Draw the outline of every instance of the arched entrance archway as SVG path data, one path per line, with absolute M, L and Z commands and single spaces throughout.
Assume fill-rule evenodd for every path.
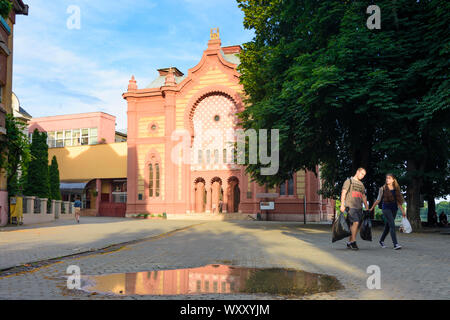
M 218 177 L 214 177 L 211 181 L 211 195 L 212 213 L 218 213 L 222 211 L 223 195 L 222 184 L 222 180 Z
M 227 193 L 228 197 L 227 202 L 227 211 L 231 213 L 238 212 L 239 208 L 240 200 L 240 195 L 239 180 L 237 177 L 233 176 L 228 179 L 228 184 Z
M 205 186 L 205 180 L 202 178 L 197 178 L 194 183 L 195 193 L 195 212 L 200 213 L 205 212 L 205 191 L 206 193 Z

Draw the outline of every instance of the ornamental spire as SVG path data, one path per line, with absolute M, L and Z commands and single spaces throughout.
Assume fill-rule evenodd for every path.
M 128 91 L 138 90 L 136 89 L 138 89 L 136 80 L 135 79 L 134 75 L 133 74 L 130 80 L 129 79 Z

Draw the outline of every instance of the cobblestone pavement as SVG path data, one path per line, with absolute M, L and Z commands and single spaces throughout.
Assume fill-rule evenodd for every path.
M 115 244 L 157 235 L 198 223 L 194 221 L 160 220 L 143 220 L 101 217 L 81 217 L 78 225 L 75 220 L 66 220 L 28 226 L 11 226 L 0 228 L 0 270 L 26 263 L 83 252 L 106 247 Z
M 67 259 L 27 272 L 5 276 L 0 274 L 0 299 L 186 299 L 284 299 L 265 295 L 224 295 L 214 294 L 195 296 L 131 296 L 123 297 L 94 294 L 66 289 L 66 270 L 69 265 L 79 265 L 82 275 L 92 275 L 198 267 L 209 264 L 230 264 L 249 267 L 284 267 L 336 276 L 346 289 L 330 293 L 323 293 L 304 297 L 304 299 L 448 299 L 450 292 L 449 252 L 450 236 L 436 233 L 426 234 L 397 234 L 403 250 L 393 251 L 389 237 L 386 242 L 390 248 L 382 249 L 377 244 L 382 229 L 373 229 L 374 242 L 358 240 L 360 251 L 353 251 L 346 249 L 344 240 L 331 244 L 330 225 L 304 225 L 300 223 L 243 221 L 175 221 L 124 221 L 120 222 L 95 222 L 82 233 L 75 229 L 81 226 L 62 225 L 54 229 L 53 237 L 65 236 L 65 246 L 53 249 L 53 253 L 67 245 L 85 248 L 126 241 L 133 238 L 146 237 L 185 227 L 189 228 L 163 236 L 129 244 L 112 251 Z M 30 235 L 27 248 L 23 249 L 19 239 L 25 236 L 24 230 L 0 233 L 1 242 L 10 235 L 17 240 L 1 244 L 0 258 L 3 264 L 5 254 L 3 248 L 13 245 L 25 252 L 34 251 L 23 255 L 21 259 L 50 256 L 48 246 L 55 246 L 51 235 L 41 236 L 34 244 Z M 366 285 L 367 278 L 371 275 L 366 272 L 368 265 L 378 265 L 381 270 L 381 290 L 369 290 Z M 95 230 L 102 230 L 102 236 L 95 235 Z M 40 255 L 41 249 L 48 252 Z M 15 256 L 10 251 L 8 256 Z

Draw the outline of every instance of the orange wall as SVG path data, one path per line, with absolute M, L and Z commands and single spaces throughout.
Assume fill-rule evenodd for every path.
M 56 156 L 58 163 L 61 181 L 73 181 L 88 180 L 100 178 L 127 178 L 127 142 L 121 142 L 119 143 L 93 145 L 88 145 L 49 149 L 49 164 L 53 156 Z

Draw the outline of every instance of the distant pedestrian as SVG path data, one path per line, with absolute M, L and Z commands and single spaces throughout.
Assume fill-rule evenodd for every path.
M 74 203 L 75 213 L 75 217 L 77 221 L 77 223 L 79 223 L 80 215 L 81 206 L 81 202 L 79 197 L 77 197 Z
M 348 213 L 348 220 L 351 225 L 350 228 L 352 234 L 351 235 L 347 244 L 347 248 L 354 250 L 358 250 L 359 249 L 356 243 L 356 235 L 361 222 L 363 213 L 362 208 L 363 202 L 367 211 L 368 208 L 367 200 L 366 198 L 364 185 L 361 181 L 366 174 L 366 170 L 363 168 L 359 168 L 354 176 L 346 180 L 344 183 L 341 194 L 341 203 L 340 210 L 343 214 L 346 210 Z
M 381 201 L 382 203 L 382 209 L 383 215 L 385 219 L 385 227 L 381 237 L 379 243 L 382 248 L 386 248 L 384 241 L 388 233 L 390 232 L 394 247 L 395 250 L 398 250 L 402 248 L 398 243 L 396 235 L 395 226 L 395 220 L 399 207 L 401 211 L 404 218 L 406 217 L 406 213 L 403 207 L 404 200 L 401 191 L 400 187 L 394 175 L 390 173 L 386 174 L 386 178 L 384 186 L 380 187 L 377 199 L 370 210 L 372 211 Z
M 447 227 L 448 225 L 448 221 L 447 216 L 444 212 L 443 210 L 439 216 L 439 225 L 443 227 Z

